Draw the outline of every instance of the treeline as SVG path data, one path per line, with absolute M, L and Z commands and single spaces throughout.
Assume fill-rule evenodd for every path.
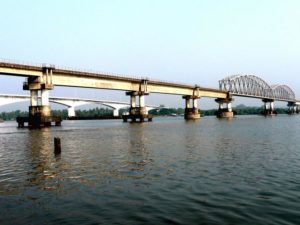
M 5 112 L 1 112 L 0 115 L 0 119 L 5 120 L 13 120 L 17 117 L 20 116 L 24 117 L 28 116 L 28 112 L 21 111 L 19 110 L 15 110 L 17 111 Z
M 79 117 L 92 117 L 105 116 L 109 116 L 113 115 L 113 110 L 106 108 L 98 108 L 97 106 L 97 108 L 86 110 L 76 110 L 75 113 L 76 111 L 76 116 Z
M 107 116 L 111 116 L 113 115 L 113 111 L 111 109 L 103 108 L 98 108 L 97 106 L 97 108 L 85 110 L 76 110 L 76 116 L 79 117 L 96 117 Z M 1 112 L 0 115 L 0 119 L 7 120 L 14 120 L 18 117 L 24 117 L 28 116 L 28 112 L 17 110 L 16 111 L 6 112 Z M 55 116 L 59 116 L 63 119 L 67 119 L 68 117 L 68 110 L 66 109 L 62 110 L 52 110 L 52 115 Z
M 185 108 L 163 108 L 161 109 L 154 109 L 149 111 L 149 114 L 157 116 L 162 116 L 179 115 L 184 115 Z M 205 116 L 214 115 L 218 111 L 214 109 L 210 109 L 212 110 L 200 110 L 201 115 Z
M 150 109 L 149 114 L 155 115 L 159 116 L 159 115 L 163 116 L 172 115 L 183 115 L 184 113 L 184 108 L 162 108 L 164 109 L 156 110 L 157 109 L 151 110 Z M 236 115 L 257 115 L 261 114 L 263 110 L 262 107 L 236 107 L 232 109 L 234 111 Z M 215 116 L 218 110 L 216 109 L 211 109 L 209 110 L 200 110 L 201 115 L 204 116 Z M 277 108 L 276 110 L 277 114 L 285 114 L 288 112 L 287 109 L 281 108 Z
M 87 118 L 90 117 L 94 117 L 94 118 L 98 117 L 113 116 L 113 110 L 106 108 L 97 108 L 85 110 L 76 110 L 76 117 L 83 117 Z M 184 108 L 162 108 L 160 109 L 154 109 L 149 111 L 149 114 L 157 116 L 184 115 Z M 250 115 L 261 114 L 262 110 L 262 107 L 247 107 L 242 105 L 232 108 L 236 115 Z M 0 112 L 0 119 L 5 120 L 15 120 L 19 116 L 23 117 L 28 116 L 28 112 L 17 110 L 16 111 L 6 112 Z M 64 110 L 52 110 L 52 116 L 59 116 L 63 119 L 68 119 L 68 112 L 65 108 Z M 206 116 L 211 116 L 216 115 L 217 109 L 212 109 L 210 110 L 200 110 L 201 115 Z M 279 114 L 286 114 L 288 109 L 281 108 L 277 108 L 276 111 Z M 122 115 L 122 113 L 128 111 L 128 109 L 121 109 L 119 113 Z
M 263 110 L 262 107 L 247 107 L 245 108 L 233 108 L 233 112 L 234 111 L 236 115 L 250 115 L 261 114 Z M 278 113 L 276 114 L 286 114 L 288 113 L 288 109 L 281 108 L 277 108 L 274 110 Z

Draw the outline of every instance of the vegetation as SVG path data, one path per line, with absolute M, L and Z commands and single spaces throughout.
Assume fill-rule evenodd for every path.
M 86 110 L 76 110 L 76 116 L 79 117 L 89 117 L 106 116 L 112 116 L 113 114 L 113 110 L 106 108 L 98 108 L 97 106 L 97 108 Z
M 0 119 L 5 120 L 12 120 L 19 116 L 26 117 L 24 116 L 28 116 L 28 112 L 23 112 L 19 110 L 15 110 L 17 111 L 7 112 L 1 112 L 0 115 Z
M 233 112 L 234 111 L 236 115 L 250 115 L 261 114 L 262 110 L 263 110 L 262 107 L 248 107 L 242 104 L 233 108 Z M 152 110 L 149 111 L 149 114 L 156 115 L 163 115 L 161 116 L 168 115 L 180 115 L 184 114 L 184 109 L 182 108 L 174 109 L 176 108 L 163 108 L 159 110 L 156 109 Z M 208 110 L 200 110 L 201 115 L 206 116 L 212 116 L 216 115 L 217 111 L 217 109 L 212 109 Z M 287 113 L 287 109 L 281 108 L 277 108 L 276 110 L 278 114 L 285 114 Z
M 112 116 L 113 112 L 111 109 L 104 108 L 100 108 L 96 108 L 87 110 L 76 110 L 76 116 L 79 117 L 86 117 L 84 118 L 91 117 Z M 154 109 L 149 111 L 149 115 L 150 114 L 158 116 L 183 115 L 184 113 L 184 108 L 163 108 L 159 109 Z M 262 110 L 262 107 L 248 107 L 244 105 L 239 105 L 235 107 L 234 106 L 233 111 L 238 115 L 247 115 L 260 114 Z M 0 113 L 0 119 L 7 120 L 15 120 L 19 116 L 28 116 L 28 112 L 21 111 L 19 110 L 9 112 L 4 112 Z M 53 116 L 59 116 L 63 119 L 67 119 L 68 115 L 67 109 L 63 110 L 52 110 Z M 217 109 L 211 109 L 209 110 L 200 110 L 201 115 L 206 116 L 211 116 L 216 115 Z M 283 114 L 287 113 L 287 109 L 281 108 L 277 108 L 276 110 L 278 114 Z M 119 114 L 121 114 L 129 109 L 121 109 Z
M 113 112 L 111 109 L 103 108 L 98 108 L 97 106 L 97 108 L 86 110 L 76 110 L 76 116 L 81 117 L 93 117 L 110 116 L 114 113 Z M 0 113 L 0 119 L 7 120 L 14 120 L 19 116 L 23 117 L 28 116 L 28 112 L 25 112 L 18 110 L 10 112 L 4 112 Z M 52 110 L 52 115 L 55 116 L 59 116 L 63 119 L 67 119 L 68 115 L 68 111 L 65 109 L 63 110 Z

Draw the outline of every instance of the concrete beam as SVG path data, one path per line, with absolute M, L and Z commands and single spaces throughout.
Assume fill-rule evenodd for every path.
M 52 81 L 51 85 L 62 86 L 92 88 L 131 91 L 141 91 L 141 86 L 145 85 L 145 80 L 137 78 L 133 78 L 120 76 L 116 76 L 97 73 L 93 73 L 60 69 L 56 69 L 51 72 Z M 147 92 L 180 95 L 195 95 L 195 86 L 164 82 L 149 80 L 147 80 L 146 85 Z M 43 78 L 45 75 L 44 66 L 34 66 L 19 64 L 6 63 L 0 62 L 0 74 L 6 74 L 16 76 L 21 76 L 30 77 L 30 76 Z M 227 92 L 216 89 L 212 89 L 197 87 L 197 93 L 198 97 L 226 98 Z

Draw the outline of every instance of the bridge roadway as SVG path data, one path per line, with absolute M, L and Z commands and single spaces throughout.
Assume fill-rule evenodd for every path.
M 51 83 L 55 86 L 81 87 L 86 88 L 93 88 L 114 90 L 118 90 L 138 92 L 143 91 L 151 93 L 158 93 L 180 95 L 189 95 L 191 96 L 196 95 L 200 97 L 223 98 L 227 98 L 227 92 L 217 89 L 200 87 L 184 84 L 161 81 L 153 80 L 147 78 L 143 79 L 135 77 L 129 77 L 125 76 L 79 70 L 65 68 L 52 65 L 34 64 L 22 64 L 6 62 L 0 62 L 0 74 L 6 75 L 26 77 L 44 77 L 45 73 L 45 68 L 51 68 Z

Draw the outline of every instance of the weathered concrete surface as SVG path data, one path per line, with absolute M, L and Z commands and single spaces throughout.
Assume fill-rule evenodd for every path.
M 131 122 L 145 122 L 147 120 L 149 122 L 151 122 L 153 118 L 153 116 L 152 115 L 148 115 L 147 112 L 146 107 L 131 107 L 128 114 L 122 115 L 122 118 L 124 122 L 128 122 L 128 120 L 131 120 Z
M 215 101 L 219 104 L 219 108 L 216 116 L 219 118 L 233 118 L 234 116 L 234 112 L 232 110 L 232 102 L 235 100 L 232 98 L 227 98 L 225 99 L 221 98 L 217 98 Z
M 201 116 L 198 110 L 198 108 L 185 108 L 184 118 L 187 120 L 195 120 L 200 119 L 200 115 Z
M 277 114 L 277 113 L 274 107 L 274 99 L 265 99 L 261 100 L 264 102 L 264 108 L 262 114 L 265 116 L 276 116 Z
M 219 110 L 217 113 L 217 117 L 220 118 L 233 118 L 234 116 L 234 112 L 230 111 L 232 112 L 227 111 L 223 111 L 223 112 Z

